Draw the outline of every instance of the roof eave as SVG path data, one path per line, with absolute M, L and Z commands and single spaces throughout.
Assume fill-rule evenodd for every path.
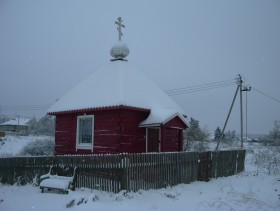
M 76 109 L 60 111 L 53 111 L 46 113 L 49 115 L 57 115 L 62 114 L 79 113 L 90 112 L 97 111 L 103 111 L 119 109 L 133 110 L 145 112 L 149 112 L 151 110 L 146 108 L 141 108 L 132 106 L 122 105 L 117 105 L 115 106 L 98 107 L 86 108 Z
M 159 123 L 153 123 L 149 124 L 139 124 L 140 129 L 141 128 L 154 127 L 159 127 L 163 124 Z

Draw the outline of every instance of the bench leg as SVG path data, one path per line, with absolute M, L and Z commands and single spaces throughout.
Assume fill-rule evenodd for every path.
M 44 193 L 44 188 L 41 188 L 41 193 Z

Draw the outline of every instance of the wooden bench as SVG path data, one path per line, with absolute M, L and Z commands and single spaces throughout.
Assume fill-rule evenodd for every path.
M 48 191 L 53 190 L 58 190 L 59 192 L 66 193 L 66 195 L 69 191 L 69 189 L 73 190 L 75 189 L 75 185 L 74 181 L 76 172 L 76 167 L 74 168 L 72 176 L 66 176 L 52 175 L 51 172 L 53 167 L 51 167 L 49 173 L 41 176 L 40 179 L 40 188 L 42 193 L 44 193 L 44 190 L 47 189 Z

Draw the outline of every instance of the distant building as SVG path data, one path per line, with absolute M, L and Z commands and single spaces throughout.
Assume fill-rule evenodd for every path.
M 183 151 L 183 132 L 188 126 L 187 120 L 183 110 L 168 96 L 160 89 L 132 66 L 125 58 L 128 54 L 129 50 L 125 43 L 121 41 L 122 32 L 120 31 L 122 26 L 120 17 L 117 22 L 119 33 L 119 42 L 111 48 L 111 54 L 112 58 L 110 63 L 94 73 L 61 98 L 49 109 L 48 114 L 56 116 L 55 149 L 56 154 L 125 153 L 160 152 Z
M 0 131 L 5 132 L 26 132 L 28 130 L 28 126 L 27 124 L 30 119 L 29 118 L 19 117 L 18 118 L 14 118 L 10 120 L 0 124 Z

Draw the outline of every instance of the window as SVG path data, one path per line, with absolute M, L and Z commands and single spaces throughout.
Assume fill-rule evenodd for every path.
M 93 138 L 94 132 L 93 134 L 94 126 L 94 115 L 86 115 L 82 116 L 78 116 L 77 121 L 77 132 L 76 149 L 89 149 L 93 150 Z

